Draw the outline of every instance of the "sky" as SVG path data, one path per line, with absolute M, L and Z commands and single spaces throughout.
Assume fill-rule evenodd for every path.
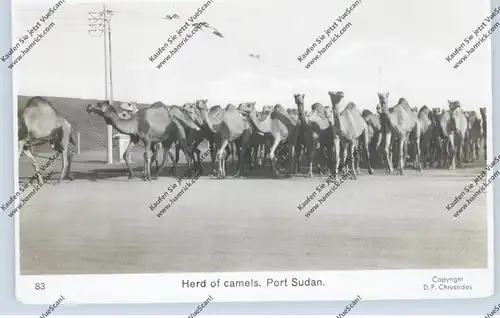
M 215 0 L 197 20 L 208 22 L 223 34 L 224 38 L 215 37 L 210 31 L 197 32 L 160 70 L 148 58 L 206 1 L 107 1 L 108 7 L 114 11 L 111 24 L 112 44 L 113 95 L 116 100 L 150 103 L 160 100 L 167 104 L 179 104 L 207 97 L 209 105 L 257 101 L 257 108 L 278 103 L 286 107 L 295 107 L 293 94 L 305 93 L 306 109 L 316 101 L 329 106 L 328 90 L 344 91 L 344 103 L 353 102 L 361 109 L 376 109 L 378 91 L 389 91 L 389 104 L 394 104 L 403 96 L 412 106 L 447 107 L 447 99 L 459 100 L 465 109 L 477 109 L 482 106 L 491 107 L 490 43 L 486 42 L 457 69 L 445 59 L 483 20 L 490 11 L 489 0 L 363 0 L 345 20 L 352 25 L 308 70 L 297 59 L 355 0 Z M 78 2 L 67 0 L 51 19 L 56 25 L 23 59 L 15 68 L 19 94 L 97 99 L 104 99 L 104 50 L 103 37 L 91 37 L 88 32 L 88 12 L 101 10 L 102 2 Z M 14 39 L 28 30 L 57 0 L 16 0 L 14 9 Z M 181 16 L 180 20 L 161 19 L 165 15 L 175 13 Z M 260 54 L 260 59 L 248 57 L 249 53 Z

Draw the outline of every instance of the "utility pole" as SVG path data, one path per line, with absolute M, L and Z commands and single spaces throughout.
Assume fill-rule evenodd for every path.
M 384 92 L 383 89 L 382 72 L 381 65 L 379 62 L 378 66 L 379 80 L 379 84 L 380 92 Z
M 104 2 L 102 12 L 89 12 L 90 17 L 89 20 L 89 25 L 92 29 L 88 31 L 91 36 L 93 32 L 100 32 L 99 36 L 103 35 L 104 41 L 104 60 L 105 74 L 104 78 L 105 82 L 105 99 L 112 103 L 113 99 L 112 76 L 111 51 L 111 35 L 110 20 L 112 11 L 108 11 Z M 107 162 L 109 164 L 113 164 L 113 143 L 112 139 L 113 129 L 111 125 L 106 125 Z

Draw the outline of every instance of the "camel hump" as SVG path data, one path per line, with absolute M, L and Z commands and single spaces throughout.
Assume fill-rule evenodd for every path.
M 168 109 L 170 107 L 164 104 L 164 103 L 160 101 L 157 101 L 153 103 L 150 107 L 151 108 L 160 108 L 160 107 Z
M 366 109 L 364 111 L 363 109 L 362 116 L 364 118 L 366 118 L 374 114 L 370 111 L 371 110 Z
M 311 110 L 314 111 L 319 111 L 324 112 L 325 110 L 324 106 L 321 103 L 317 102 L 315 103 L 311 106 Z
M 286 109 L 280 104 L 276 104 L 274 107 L 274 111 L 283 113 L 287 113 Z
M 400 105 L 410 106 L 409 105 L 409 104 L 405 98 L 401 98 L 399 99 L 397 104 Z
M 225 111 L 237 111 L 237 110 L 236 106 L 232 104 L 228 104 L 225 109 Z
M 430 113 L 431 112 L 429 108 L 425 105 L 423 105 L 418 112 L 419 117 L 422 114 L 426 115 Z
M 346 105 L 345 109 L 348 110 L 346 109 L 352 110 L 357 109 L 356 104 L 352 102 L 350 102 Z

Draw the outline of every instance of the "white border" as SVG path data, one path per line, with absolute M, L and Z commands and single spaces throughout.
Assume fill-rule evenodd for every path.
M 270 301 L 326 301 L 339 300 L 352 301 L 359 295 L 364 300 L 442 299 L 486 298 L 494 295 L 494 252 L 493 227 L 494 221 L 492 183 L 487 190 L 487 240 L 488 244 L 487 269 L 391 270 L 266 272 L 210 273 L 142 274 L 90 275 L 20 275 L 20 249 L 19 212 L 15 216 L 15 263 L 16 300 L 25 304 L 53 304 L 62 294 L 65 299 L 64 304 L 99 303 L 201 303 L 211 295 L 215 302 Z M 253 278 L 260 281 L 262 288 L 181 288 L 182 280 L 200 281 L 206 279 L 207 285 L 214 280 L 249 280 Z M 431 290 L 423 291 L 423 284 L 431 285 L 433 276 L 442 277 L 463 277 L 463 282 L 458 284 L 472 285 L 472 290 L 457 290 L 449 291 Z M 321 279 L 326 286 L 320 287 L 273 287 L 265 288 L 267 278 L 278 280 L 287 278 L 289 286 L 293 277 L 301 279 Z M 493 83 L 491 67 L 488 74 L 491 80 L 490 102 L 487 106 L 487 159 L 488 164 L 493 157 L 492 104 Z M 17 139 L 17 68 L 13 67 L 13 74 L 13 123 L 13 136 Z M 18 191 L 19 169 L 17 143 L 14 141 L 14 188 Z M 491 36 L 486 43 L 491 66 L 492 61 Z M 12 39 L 14 39 L 15 18 L 13 5 L 11 6 L 12 28 Z M 34 284 L 44 282 L 46 287 L 44 291 L 34 291 Z M 15 206 L 19 203 L 17 199 Z

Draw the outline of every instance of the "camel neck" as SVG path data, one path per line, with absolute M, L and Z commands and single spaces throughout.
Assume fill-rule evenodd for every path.
M 137 133 L 137 127 L 135 118 L 133 116 L 131 119 L 125 120 L 120 118 L 114 108 L 110 107 L 104 114 L 103 116 L 106 120 L 108 124 L 108 121 L 117 131 L 123 134 L 129 135 Z
M 214 124 L 213 124 L 208 112 L 207 108 L 205 106 L 202 111 L 204 122 L 205 124 L 212 133 L 215 133 Z
M 261 133 L 269 133 L 270 131 L 270 129 L 264 125 L 263 125 L 265 120 L 258 119 L 255 108 L 252 108 L 249 114 L 250 119 L 251 121 L 254 125 L 257 131 Z
M 302 102 L 296 102 L 298 110 L 299 116 L 300 121 L 302 125 L 307 125 L 307 120 L 304 109 L 304 103 Z
M 341 129 L 340 112 L 339 108 L 340 100 L 337 101 L 332 98 L 332 112 L 334 121 L 333 126 L 337 128 L 338 131 L 342 130 Z

